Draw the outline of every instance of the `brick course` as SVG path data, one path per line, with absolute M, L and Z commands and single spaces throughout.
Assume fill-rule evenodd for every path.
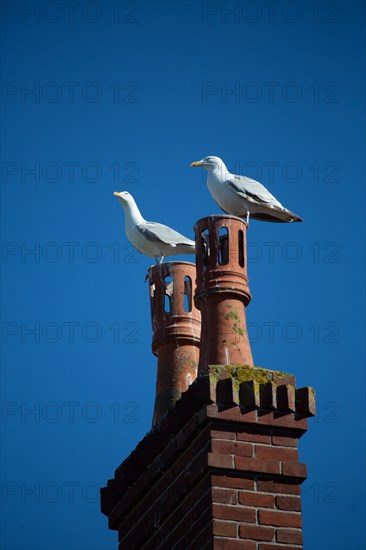
M 299 530 L 298 530 L 276 529 L 276 540 L 281 543 L 291 543 L 302 544 L 303 541 L 302 532 Z
M 275 529 L 270 527 L 255 526 L 243 525 L 239 525 L 239 531 L 240 537 L 244 539 L 253 539 L 259 541 L 273 541 L 274 539 Z
M 259 510 L 258 514 L 259 524 L 278 526 L 282 526 L 295 527 L 299 528 L 302 524 L 302 519 L 300 514 L 296 513 L 286 513 L 275 511 Z
M 301 511 L 301 501 L 299 497 L 277 496 L 275 500 L 276 504 L 276 507 L 281 510 L 297 511 Z

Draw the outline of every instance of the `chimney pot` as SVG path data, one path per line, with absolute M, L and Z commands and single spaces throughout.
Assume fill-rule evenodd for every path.
M 246 314 L 245 309 L 251 299 L 247 274 L 246 235 L 247 226 L 240 217 L 224 215 L 216 215 L 203 218 L 195 224 L 196 244 L 196 256 L 197 272 L 195 298 L 196 307 L 201 311 L 202 319 L 201 346 L 199 365 L 199 374 L 204 373 L 209 365 L 214 364 L 226 365 L 231 364 L 254 366 L 246 325 Z
M 196 378 L 199 358 L 200 330 L 200 313 L 196 308 L 193 301 L 194 284 L 196 273 L 196 267 L 193 263 L 185 262 L 167 262 L 151 267 L 148 272 L 149 280 L 152 328 L 153 328 L 152 351 L 158 358 L 155 407 L 153 418 L 153 425 L 157 424 L 169 407 L 173 405 Z

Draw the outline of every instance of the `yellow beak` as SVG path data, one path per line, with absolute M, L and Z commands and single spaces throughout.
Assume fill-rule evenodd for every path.
M 191 167 L 202 166 L 203 162 L 202 164 L 202 161 L 196 161 L 191 163 Z
M 114 195 L 119 197 L 121 195 L 117 192 L 112 193 L 114 194 Z

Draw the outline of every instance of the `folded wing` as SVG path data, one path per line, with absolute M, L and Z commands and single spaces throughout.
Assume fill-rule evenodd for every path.
M 165 244 L 175 247 L 181 245 L 195 246 L 194 241 L 188 239 L 176 231 L 162 224 L 154 222 L 146 222 L 137 226 L 138 230 L 150 241 L 158 241 Z
M 276 207 L 283 210 L 282 204 L 260 183 L 246 176 L 237 176 L 233 175 L 227 181 L 228 186 L 239 195 L 251 202 L 258 204 L 265 204 L 271 207 Z

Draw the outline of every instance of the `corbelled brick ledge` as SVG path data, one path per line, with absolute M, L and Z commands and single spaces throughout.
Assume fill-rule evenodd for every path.
M 109 517 L 109 527 L 119 531 L 119 550 L 210 550 L 276 550 L 302 549 L 300 486 L 306 477 L 306 466 L 298 462 L 298 439 L 307 431 L 307 417 L 315 415 L 315 395 L 311 387 L 296 389 L 294 376 L 285 373 L 250 367 L 230 367 L 210 366 L 205 375 L 197 379 L 115 472 L 115 476 L 101 491 L 102 512 Z

